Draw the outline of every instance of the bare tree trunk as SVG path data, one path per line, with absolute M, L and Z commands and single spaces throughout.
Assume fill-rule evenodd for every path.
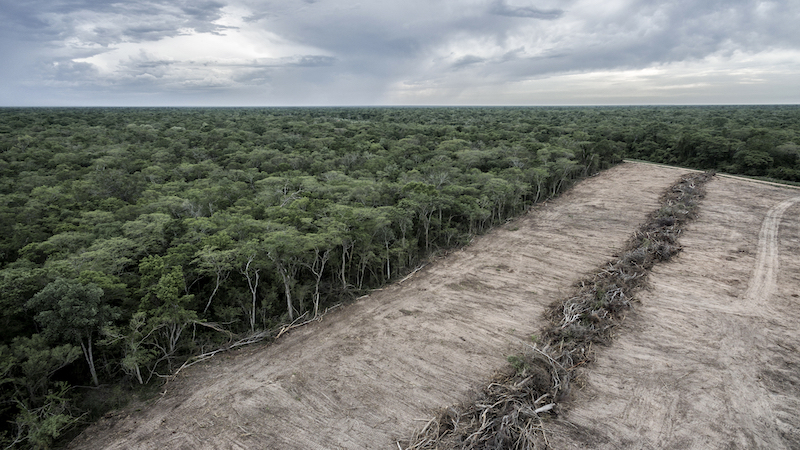
M 287 308 L 289 315 L 289 320 L 292 321 L 294 320 L 294 309 L 292 304 L 290 278 L 285 267 L 281 264 L 277 264 L 279 272 L 281 275 L 283 280 L 285 292 L 285 296 L 287 304 Z
M 92 344 L 92 340 L 90 336 L 85 344 L 82 339 L 80 344 L 89 367 L 92 378 L 93 383 L 95 386 L 99 386 L 99 381 L 97 375 L 96 370 L 93 359 Z
M 346 271 L 348 251 L 350 251 L 352 256 L 352 249 L 354 245 L 353 241 L 344 240 L 342 244 L 342 260 L 340 272 L 340 277 L 342 284 L 342 288 L 343 290 L 347 289 Z
M 214 297 L 216 293 L 217 293 L 222 281 L 220 272 L 217 272 L 216 277 L 216 281 L 215 286 L 211 294 L 203 311 L 203 313 L 206 313 L 209 308 Z
M 259 280 L 259 269 L 254 269 L 251 274 L 250 266 L 255 258 L 255 255 L 250 255 L 244 269 L 239 271 L 245 276 L 248 283 L 249 290 L 251 291 L 252 303 L 250 314 L 250 318 L 251 332 L 254 332 L 255 328 L 257 301 L 257 291 Z
M 327 248 L 320 256 L 321 250 L 315 249 L 316 256 L 313 264 L 309 268 L 315 276 L 315 290 L 313 299 L 314 309 L 314 318 L 318 317 L 319 313 L 320 293 L 320 289 L 321 279 L 323 275 L 325 266 L 328 260 L 331 250 Z
M 387 266 L 386 277 L 386 281 L 390 280 L 391 278 L 390 254 L 389 249 L 389 245 L 388 241 L 385 241 L 386 253 Z

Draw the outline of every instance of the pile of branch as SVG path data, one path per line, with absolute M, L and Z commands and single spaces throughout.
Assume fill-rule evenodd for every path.
M 669 260 L 681 250 L 678 239 L 685 224 L 695 217 L 699 201 L 704 195 L 704 185 L 714 174 L 698 173 L 684 176 L 662 196 L 660 208 L 649 215 L 645 223 L 634 234 L 620 257 L 607 263 L 592 276 L 577 283 L 575 292 L 567 298 L 553 303 L 546 312 L 547 324 L 538 343 L 529 347 L 523 354 L 509 358 L 512 367 L 482 391 L 474 401 L 455 407 L 448 408 L 418 431 L 404 449 L 409 450 L 454 448 L 463 449 L 511 449 L 515 450 L 549 448 L 542 418 L 554 412 L 558 403 L 568 395 L 571 381 L 575 379 L 579 368 L 592 361 L 594 344 L 610 343 L 613 329 L 618 326 L 634 300 L 633 293 L 645 285 L 648 273 L 657 262 Z

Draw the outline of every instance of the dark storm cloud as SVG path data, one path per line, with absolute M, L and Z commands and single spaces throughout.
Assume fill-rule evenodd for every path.
M 315 69 L 323 70 L 337 63 L 336 58 L 313 55 L 307 55 L 288 58 L 283 58 L 265 61 L 258 61 L 248 65 L 242 66 L 242 70 L 237 72 L 233 78 L 236 83 L 251 85 L 268 84 L 278 75 L 285 72 L 294 70 Z M 321 73 L 320 77 L 330 76 L 326 73 Z
M 301 56 L 294 62 L 287 63 L 287 65 L 301 67 L 324 67 L 331 66 L 336 63 L 337 59 L 333 57 L 325 56 L 311 55 L 306 56 Z
M 270 13 L 265 11 L 266 12 L 263 12 L 253 13 L 247 16 L 243 17 L 243 21 L 247 23 L 250 23 L 257 22 L 263 19 L 268 18 L 274 16 Z
M 497 57 L 480 68 L 515 79 L 551 73 L 582 72 L 603 69 L 632 69 L 646 67 L 653 64 L 702 59 L 713 54 L 737 51 L 756 51 L 782 45 L 794 48 L 800 47 L 800 33 L 788 32 L 796 26 L 792 19 L 798 17 L 798 8 L 791 8 L 784 3 L 775 3 L 772 10 L 759 12 L 759 3 L 751 1 L 703 2 L 647 2 L 634 3 L 630 9 L 592 21 L 588 20 L 573 28 L 549 49 L 534 56 L 528 56 L 518 49 Z M 524 46 L 527 51 L 536 50 L 537 42 L 532 41 Z
M 213 23 L 221 17 L 221 9 L 226 5 L 217 1 L 161 0 L 126 2 L 96 0 L 92 1 L 45 1 L 33 0 L 21 2 L 5 2 L 0 13 L 6 27 L 11 27 L 27 39 L 36 40 L 46 40 L 76 36 L 88 43 L 94 43 L 105 46 L 122 41 L 140 41 L 155 40 L 179 34 L 181 29 L 192 29 L 202 32 L 216 32 L 225 28 Z
M 467 55 L 460 58 L 454 62 L 451 66 L 454 69 L 459 69 L 468 66 L 481 63 L 486 62 L 487 59 L 473 55 Z
M 490 9 L 490 13 L 503 16 L 529 18 L 548 20 L 557 19 L 563 15 L 565 11 L 558 9 L 543 10 L 532 6 L 511 6 L 501 0 L 499 0 L 494 3 Z
M 798 16 L 798 7 L 788 7 L 789 2 L 763 2 L 742 0 L 697 2 L 684 0 L 676 2 L 638 2 L 632 10 L 613 18 L 611 22 L 599 21 L 588 25 L 584 32 L 593 34 L 605 41 L 604 48 L 631 51 L 644 60 L 680 59 L 702 57 L 719 49 L 722 45 L 733 44 L 738 49 L 760 49 L 764 47 L 782 44 L 797 45 L 800 41 L 800 34 L 789 32 L 796 26 L 792 24 Z M 787 41 L 787 35 L 793 36 Z

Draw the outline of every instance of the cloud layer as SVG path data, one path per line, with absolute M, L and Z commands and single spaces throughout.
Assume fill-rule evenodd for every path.
M 575 104 L 708 103 L 800 103 L 800 34 L 795 30 L 800 14 L 798 2 L 727 0 L 693 1 L 611 0 L 418 0 L 361 2 L 337 0 L 251 0 L 149 1 L 69 0 L 13 2 L 2 0 L 0 14 L 5 25 L 0 32 L 0 49 L 7 64 L 0 68 L 0 105 L 354 105 L 383 104 Z

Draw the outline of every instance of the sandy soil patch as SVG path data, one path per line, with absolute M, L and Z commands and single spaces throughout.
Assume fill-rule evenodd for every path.
M 651 289 L 640 294 L 641 304 L 635 306 L 612 345 L 599 351 L 597 360 L 587 373 L 585 388 L 574 395 L 563 416 L 553 424 L 549 437 L 554 448 L 648 449 L 800 449 L 800 332 L 796 331 L 800 318 L 800 191 L 729 178 L 719 178 L 706 184 L 707 196 L 701 205 L 699 217 L 689 225 L 681 241 L 685 250 L 670 262 L 656 266 L 650 278 Z
M 396 284 L 331 313 L 322 321 L 289 333 L 273 345 L 256 347 L 219 357 L 181 373 L 156 403 L 138 412 L 122 412 L 91 427 L 74 441 L 71 448 L 146 449 L 239 449 L 272 448 L 279 449 L 396 448 L 395 441 L 408 438 L 416 427 L 433 416 L 433 410 L 460 402 L 506 364 L 506 356 L 518 352 L 523 342 L 539 331 L 544 307 L 571 290 L 574 282 L 589 273 L 623 247 L 630 234 L 657 204 L 660 193 L 686 171 L 662 167 L 627 163 L 582 182 L 560 198 L 487 235 L 477 238 L 472 245 L 431 264 L 403 283 Z

